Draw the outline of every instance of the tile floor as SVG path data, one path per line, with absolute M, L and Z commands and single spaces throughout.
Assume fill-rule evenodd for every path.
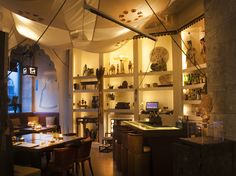
M 116 169 L 115 164 L 113 164 L 112 152 L 106 153 L 99 152 L 98 148 L 99 144 L 97 143 L 93 143 L 91 151 L 91 160 L 94 173 L 94 176 L 121 176 L 121 172 L 120 174 Z M 91 175 L 89 170 L 88 163 L 86 163 L 86 175 Z

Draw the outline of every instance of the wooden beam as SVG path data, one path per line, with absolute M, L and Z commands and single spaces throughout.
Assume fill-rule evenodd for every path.
M 7 84 L 8 78 L 7 80 L 8 60 L 8 34 L 4 32 L 0 31 L 0 170 L 1 176 L 13 176 L 13 159 L 12 155 L 13 151 L 12 148 L 11 133 L 8 116 L 8 99 L 7 88 Z

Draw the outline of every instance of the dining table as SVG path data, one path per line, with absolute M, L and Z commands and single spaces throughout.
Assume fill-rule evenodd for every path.
M 63 136 L 62 134 L 54 133 L 32 133 L 30 134 L 26 134 L 21 136 L 14 139 L 13 143 L 13 147 L 15 158 L 16 165 L 17 164 L 23 164 L 30 165 L 30 166 L 38 168 L 43 169 L 45 165 L 49 162 L 50 156 L 54 148 L 63 147 L 66 145 L 75 143 L 80 141 L 84 137 L 79 137 L 75 135 L 73 136 Z

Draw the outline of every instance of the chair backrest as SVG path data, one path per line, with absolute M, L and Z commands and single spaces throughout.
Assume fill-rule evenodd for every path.
M 54 148 L 53 151 L 54 164 L 58 167 L 63 168 L 67 168 L 73 166 L 73 164 L 75 159 L 75 155 L 76 151 L 72 148 L 66 147 L 62 147 L 64 148 Z
M 76 159 L 78 160 L 82 160 L 88 158 L 90 155 L 91 147 L 92 143 L 92 139 L 88 138 L 86 139 L 81 140 L 81 142 L 79 146 L 78 148 L 77 146 L 77 150 Z

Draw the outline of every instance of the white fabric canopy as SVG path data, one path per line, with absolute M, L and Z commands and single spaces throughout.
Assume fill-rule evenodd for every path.
M 129 39 L 130 39 L 137 34 L 106 19 L 99 17 L 83 8 L 83 0 L 67 0 L 64 6 L 52 24 L 39 42 L 41 44 L 51 47 L 65 46 L 68 47 L 76 47 L 85 50 L 95 52 L 106 52 L 117 49 Z M 20 34 L 35 41 L 36 41 L 43 32 L 62 4 L 63 4 L 64 0 L 20 0 L 0 0 L 0 3 L 6 8 L 13 12 L 13 16 L 16 28 Z M 141 28 L 146 24 L 153 14 L 151 10 L 147 5 L 144 0 L 134 0 L 130 1 L 124 0 L 86 0 L 87 4 L 96 8 L 115 19 L 140 30 L 145 30 Z M 158 14 L 169 6 L 172 0 L 149 0 L 152 7 Z

